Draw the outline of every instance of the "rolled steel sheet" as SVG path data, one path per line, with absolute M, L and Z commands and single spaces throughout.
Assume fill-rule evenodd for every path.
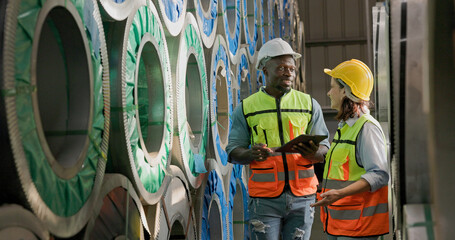
M 303 92 L 306 92 L 305 70 L 305 58 L 301 56 L 300 60 L 296 61 L 296 66 L 298 70 L 297 72 L 296 79 L 296 84 L 295 88 Z M 304 25 L 303 21 L 300 21 L 298 26 L 297 47 L 295 50 L 303 56 L 304 56 L 305 52 L 305 40 L 304 29 Z
M 294 12 L 295 3 L 294 5 L 295 0 L 286 0 L 284 1 L 283 2 L 283 26 L 282 30 L 283 32 L 283 36 L 282 38 L 286 41 L 291 44 L 292 44 L 293 37 L 294 38 L 292 29 L 293 23 L 295 16 L 295 10 Z
M 185 18 L 187 6 L 187 0 L 171 0 L 173 1 L 165 0 L 153 0 L 154 5 L 160 10 L 161 21 L 163 22 L 166 28 L 165 29 L 170 35 L 175 36 L 179 35 L 182 30 L 185 23 Z
M 250 69 L 250 65 L 248 59 L 247 51 L 245 48 L 241 48 L 238 56 L 239 60 L 235 61 L 239 63 L 235 67 L 235 78 L 233 86 L 234 98 L 234 107 L 240 104 L 242 100 L 252 94 L 252 89 Z
M 202 40 L 206 48 L 211 48 L 214 42 L 216 36 L 218 21 L 218 15 L 217 11 L 218 7 L 218 0 L 189 0 L 187 10 L 187 12 L 193 12 L 197 20 Z
M 261 21 L 260 25 L 262 29 L 259 30 L 259 42 L 257 50 L 259 51 L 260 47 L 266 42 L 271 39 L 272 39 L 272 20 L 271 18 L 272 14 L 270 4 L 271 4 L 271 0 L 256 0 L 261 4 L 260 8 L 261 16 Z
M 140 1 L 124 22 L 106 23 L 108 31 L 108 37 L 112 79 L 111 84 L 112 98 L 112 129 L 110 144 L 108 172 L 113 173 L 121 173 L 130 179 L 144 204 L 155 204 L 161 197 L 164 190 L 163 185 L 170 180 L 166 175 L 166 170 L 170 163 L 170 152 L 172 147 L 173 123 L 173 102 L 171 74 L 169 56 L 163 27 L 158 17 L 157 11 L 151 1 Z
M 150 232 L 142 204 L 131 183 L 126 177 L 120 174 L 106 174 L 93 214 L 85 229 L 85 233 L 83 239 L 89 240 L 110 239 L 121 239 L 144 240 L 145 232 Z
M 282 38 L 284 34 L 283 27 L 283 14 L 284 16 L 283 9 L 283 3 L 282 1 L 274 0 L 270 0 L 270 2 L 269 6 L 271 11 L 270 12 L 271 14 L 269 20 L 270 18 L 271 22 L 272 38 Z
M 252 86 L 252 93 L 258 92 L 261 87 L 266 85 L 266 80 L 265 75 L 262 71 L 258 70 L 253 70 L 251 73 L 252 78 L 251 76 L 252 82 L 251 80 Z
M 209 105 L 206 68 L 203 46 L 196 20 L 191 13 L 187 13 L 186 20 L 183 32 L 178 38 L 172 37 L 168 38 L 169 54 L 171 59 L 173 83 L 175 87 L 174 96 L 175 104 L 174 131 L 172 155 L 172 163 L 180 167 L 185 174 L 189 183 L 192 188 L 198 188 L 201 183 L 203 177 L 202 173 L 205 173 L 206 146 L 208 141 Z
M 235 63 L 236 57 L 240 48 L 241 28 L 241 0 L 220 0 L 219 5 L 219 12 L 218 14 L 220 17 L 218 24 L 218 32 L 223 34 L 226 40 L 228 46 L 230 59 L 234 65 Z
M 297 39 L 302 36 L 297 35 L 299 34 L 299 27 L 300 21 L 299 8 L 298 1 L 293 1 L 293 16 L 290 22 L 291 40 L 291 45 L 294 50 L 297 50 L 298 41 Z
M 101 5 L 100 11 L 102 16 L 104 20 L 109 21 L 121 21 L 127 18 L 135 8 L 136 0 L 98 0 L 98 1 Z
M 224 181 L 217 163 L 212 159 L 208 159 L 208 166 L 209 172 L 205 176 L 204 180 L 201 186 L 195 194 L 194 203 L 194 208 L 197 224 L 198 235 L 197 239 L 223 239 L 221 240 L 231 239 L 229 235 L 228 226 L 229 216 L 228 211 L 228 205 L 226 199 L 224 187 Z
M 259 13 L 259 6 L 256 4 L 261 0 L 241 0 L 242 10 L 242 14 L 241 18 L 243 22 L 243 33 L 241 36 L 242 40 L 242 44 L 245 44 L 250 62 L 252 63 L 255 59 L 257 54 L 257 46 L 259 39 L 259 28 L 260 28 L 259 24 L 261 15 Z
M 17 240 L 46 240 L 50 239 L 50 235 L 48 231 L 42 222 L 31 212 L 27 210 L 21 206 L 14 204 L 5 204 L 0 207 L 0 239 Z
M 249 239 L 249 225 L 248 202 L 248 190 L 247 185 L 248 179 L 246 167 L 249 167 L 245 165 L 234 164 L 227 175 L 224 182 L 225 186 L 225 192 L 226 200 L 228 205 L 229 219 L 228 223 L 228 228 L 230 239 Z
M 228 137 L 232 123 L 230 116 L 232 115 L 233 109 L 233 85 L 231 73 L 231 69 L 228 52 L 227 45 L 222 35 L 217 35 L 211 54 L 210 79 L 210 93 L 211 139 L 211 143 L 209 147 L 213 152 L 212 156 L 216 161 L 220 168 L 222 175 L 226 175 L 230 166 L 232 165 L 228 163 L 228 156 L 225 150 L 228 141 Z
M 167 188 L 167 189 L 162 198 L 156 205 L 146 207 L 146 213 L 151 232 L 151 239 L 187 239 L 191 240 L 198 239 L 196 236 L 196 226 L 189 186 L 181 169 L 176 166 L 170 165 L 170 173 L 173 177 Z
M 2 182 L 9 182 L 1 187 L 1 202 L 16 202 L 31 210 L 52 234 L 59 237 L 69 237 L 79 232 L 87 222 L 102 183 L 105 168 L 109 133 L 110 100 L 108 66 L 103 27 L 97 3 L 93 0 L 79 1 L 54 0 L 56 1 L 2 1 L 5 13 L 2 17 L 2 62 L 0 84 L 2 96 L 1 113 L 1 157 L 5 170 L 0 177 Z

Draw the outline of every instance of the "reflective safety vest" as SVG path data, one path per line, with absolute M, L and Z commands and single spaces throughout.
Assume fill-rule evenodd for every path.
M 243 112 L 249 127 L 251 136 L 251 145 L 262 143 L 271 148 L 280 146 L 301 134 L 308 132 L 308 124 L 311 120 L 312 116 L 312 100 L 309 95 L 295 90 L 292 90 L 279 99 L 274 98 L 261 90 L 243 100 Z M 302 196 L 314 194 L 316 192 L 318 181 L 314 173 L 314 169 L 311 161 L 304 158 L 298 153 L 277 153 L 261 162 L 253 161 L 250 165 L 250 176 L 248 185 L 250 197 L 277 197 L 282 193 L 286 185 L 289 186 L 293 194 L 297 196 Z
M 321 207 L 321 220 L 324 226 L 324 231 L 331 235 L 354 237 L 362 237 L 382 235 L 389 233 L 388 196 L 388 186 L 385 186 L 374 192 L 365 192 L 345 197 L 335 202 L 328 206 Z M 362 175 L 366 173 L 365 169 L 357 163 L 355 154 L 356 140 L 361 129 L 367 121 L 371 122 L 377 126 L 382 130 L 378 122 L 370 114 L 365 114 L 356 121 L 356 123 L 351 127 L 347 124 L 338 129 L 326 158 L 326 162 L 324 170 L 322 186 L 322 193 L 334 189 L 341 189 L 355 182 L 360 179 Z

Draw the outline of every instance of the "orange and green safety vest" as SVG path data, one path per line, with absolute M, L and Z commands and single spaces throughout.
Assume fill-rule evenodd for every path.
M 292 90 L 279 99 L 277 99 L 261 91 L 258 92 L 243 100 L 243 112 L 249 127 L 251 134 L 251 145 L 262 143 L 271 148 L 280 146 L 301 134 L 308 132 L 308 125 L 312 117 L 312 100 L 309 95 L 295 90 Z M 282 193 L 287 185 L 295 196 L 300 196 L 312 195 L 316 193 L 318 181 L 314 173 L 314 169 L 311 161 L 302 157 L 300 153 L 276 153 L 262 162 L 256 161 L 250 162 L 249 195 L 252 197 L 277 197 Z
M 321 207 L 321 220 L 324 226 L 324 231 L 331 235 L 339 236 L 358 237 L 376 236 L 389 233 L 388 196 L 388 186 L 386 185 L 374 192 L 365 192 L 345 197 L 326 207 Z M 379 124 L 370 114 L 363 114 L 352 127 L 347 124 L 338 129 L 326 158 L 322 186 L 322 193 L 334 189 L 341 189 L 359 180 L 366 172 L 364 168 L 358 165 L 356 158 L 356 141 L 361 130 L 366 122 L 371 122 L 380 128 Z

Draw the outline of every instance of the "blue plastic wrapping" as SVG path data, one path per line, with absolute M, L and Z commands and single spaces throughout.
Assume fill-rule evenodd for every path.
M 238 96 L 237 100 L 237 104 L 240 104 L 241 100 L 243 100 L 241 97 L 241 92 L 242 90 L 240 86 L 242 85 L 242 71 L 243 69 L 247 69 L 249 71 L 249 68 L 247 56 L 244 54 L 242 54 L 241 57 L 240 61 L 238 65 L 237 74 L 237 78 L 239 89 L 237 89 L 237 96 Z M 248 83 L 248 95 L 251 95 L 252 91 L 251 81 L 250 74 L 248 73 L 246 77 L 247 78 L 246 80 Z
M 184 5 L 184 1 L 182 0 L 171 0 L 173 1 L 165 0 L 161 0 L 165 8 L 165 12 L 168 19 L 174 23 L 178 21 L 178 20 L 184 12 L 183 13 Z
M 243 165 L 234 164 L 230 179 L 229 180 L 229 192 L 226 194 L 229 194 L 229 222 L 230 226 L 229 228 L 231 239 L 233 239 L 233 224 L 239 224 L 233 222 L 234 197 L 237 192 L 237 179 L 239 179 L 239 182 L 242 189 L 243 209 L 244 217 L 243 215 L 244 223 L 244 239 L 249 239 L 248 220 L 249 222 L 248 203 L 248 198 L 249 198 L 247 189 L 242 180 L 242 175 Z
M 197 13 L 200 18 L 201 18 L 202 22 L 202 26 L 199 26 L 204 34 L 204 35 L 209 36 L 212 34 L 214 28 L 215 22 L 215 20 L 217 16 L 217 12 L 218 0 L 209 0 L 211 1 L 210 6 L 211 7 L 209 13 L 210 13 L 210 17 L 208 17 L 208 18 L 204 16 L 202 7 L 200 1 L 208 1 L 206 0 L 199 0 L 197 6 Z
M 224 22 L 226 41 L 227 41 L 229 50 L 231 54 L 236 55 L 239 49 L 240 41 L 240 13 L 240 9 L 236 9 L 236 15 L 235 26 L 233 35 L 231 35 L 229 28 L 229 24 L 227 17 L 227 11 L 226 0 L 222 0 L 223 2 L 222 17 L 223 15 Z M 236 4 L 236 6 L 241 6 L 240 4 L 240 0 L 235 0 Z
M 194 168 L 196 173 L 206 173 L 207 171 L 205 167 L 205 162 L 203 156 L 199 154 L 195 153 L 194 156 Z
M 223 61 L 226 68 L 226 83 L 228 90 L 228 104 L 229 106 L 228 113 L 231 117 L 233 110 L 233 100 L 231 88 L 232 84 L 231 78 L 229 73 L 230 71 L 229 66 L 230 66 L 226 50 L 223 45 L 220 44 L 216 55 L 214 61 L 215 65 L 212 72 L 212 79 L 215 79 L 217 74 L 217 66 L 218 62 Z M 215 137 L 216 145 L 216 149 L 220 160 L 224 167 L 227 165 L 228 156 L 226 151 L 222 147 L 220 137 L 218 133 L 217 127 L 213 127 L 213 136 Z M 214 99 L 213 99 L 215 107 L 215 113 L 217 113 L 218 107 L 217 101 L 216 86 L 216 81 L 213 81 L 212 86 L 212 91 L 214 94 Z M 232 120 L 229 116 L 229 128 L 232 126 Z
M 259 30 L 257 31 L 259 32 L 261 37 L 260 37 L 259 41 L 263 42 L 262 43 L 261 45 L 265 43 L 266 41 L 265 37 L 264 24 L 264 16 L 263 7 L 262 7 L 261 7 L 261 11 L 259 13 L 260 15 L 259 20 L 260 18 L 258 25 Z M 261 6 L 264 4 L 264 0 L 260 0 Z M 268 0 L 265 0 L 266 2 Z
M 245 36 L 246 42 L 248 46 L 247 49 L 251 57 L 255 54 L 257 42 L 258 40 L 258 24 L 255 20 L 254 29 L 249 29 L 248 19 L 247 12 L 245 12 L 245 9 L 247 9 L 247 1 L 254 1 L 254 18 L 257 19 L 258 13 L 257 4 L 257 0 L 243 0 L 243 7 L 244 11 L 243 22 L 245 29 Z M 253 31 L 253 35 L 251 38 L 250 31 Z
M 210 239 L 210 227 L 208 219 L 208 209 L 212 200 L 214 195 L 217 195 L 220 202 L 221 213 L 220 213 L 222 220 L 223 227 L 222 228 L 224 238 L 227 239 L 227 225 L 225 216 L 227 216 L 228 212 L 227 204 L 224 193 L 222 180 L 214 169 L 209 174 L 204 192 L 203 201 L 203 209 L 201 225 L 201 239 L 205 240 L 206 239 Z

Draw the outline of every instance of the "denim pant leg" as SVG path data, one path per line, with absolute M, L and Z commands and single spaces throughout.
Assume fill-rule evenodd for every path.
M 314 219 L 314 208 L 309 205 L 315 202 L 315 196 L 305 197 L 296 197 L 290 193 L 285 193 L 286 196 L 287 214 L 284 219 L 282 234 L 283 232 L 283 240 L 301 240 L 309 240 L 310 238 L 312 226 Z
M 252 240 L 261 239 L 274 240 L 278 240 L 281 230 L 281 220 L 285 211 L 285 198 L 283 193 L 280 197 L 276 198 L 249 198 L 249 203 L 248 205 L 250 217 L 250 222 L 249 220 L 251 238 Z

